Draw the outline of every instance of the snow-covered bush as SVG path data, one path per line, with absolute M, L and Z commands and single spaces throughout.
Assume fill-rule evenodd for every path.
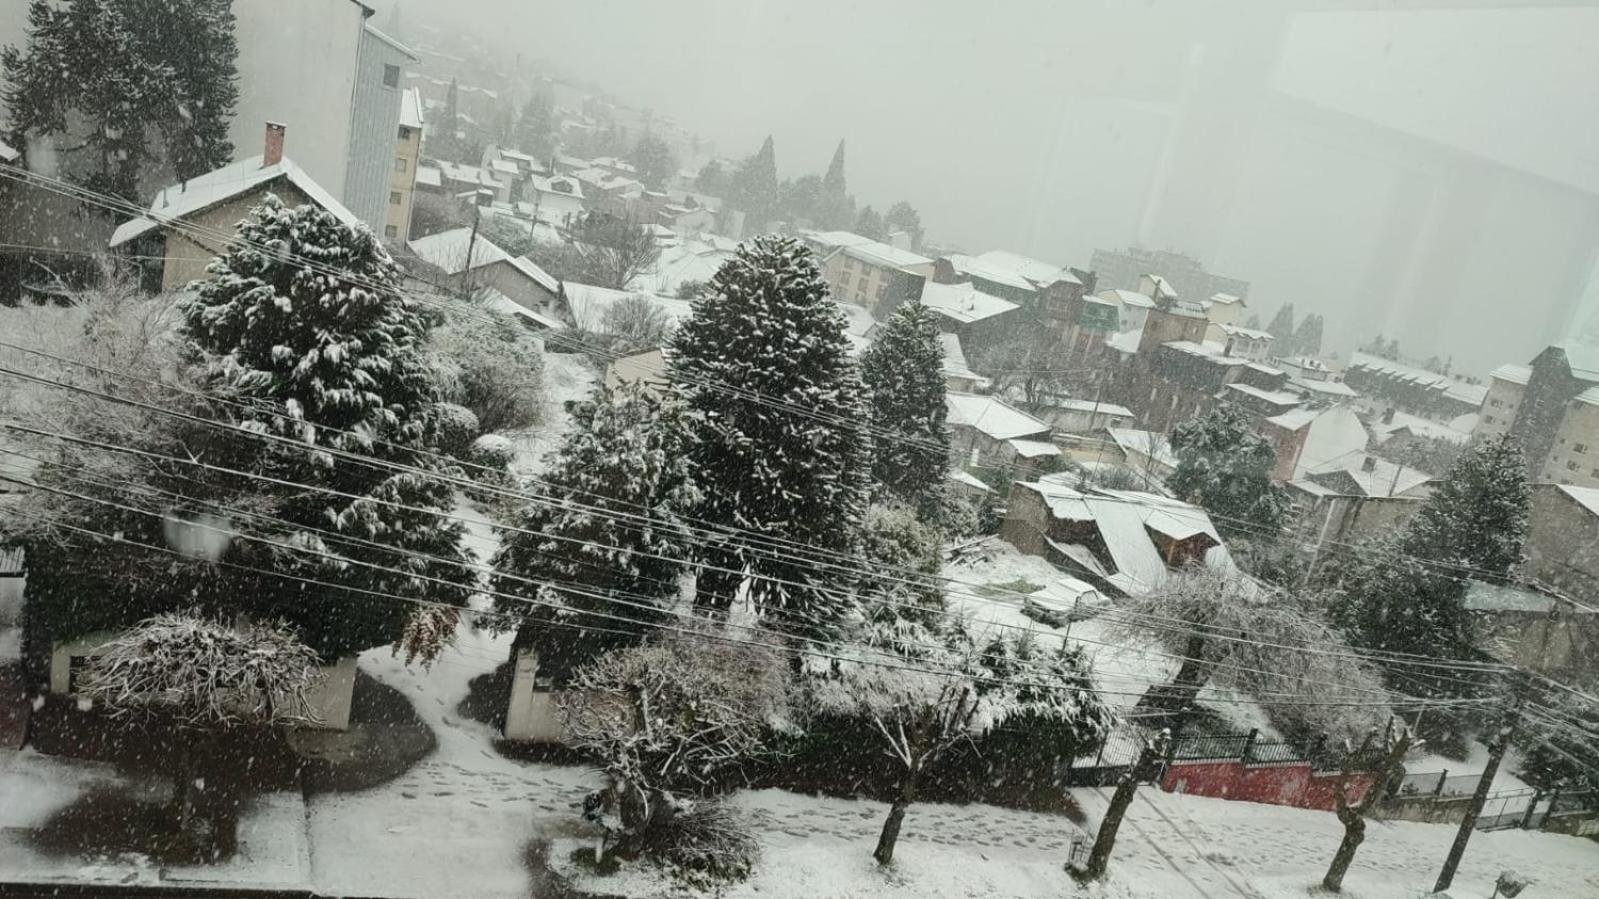
M 429 363 L 437 375 L 443 400 L 472 409 L 483 432 L 497 432 L 527 428 L 538 422 L 542 406 L 543 352 L 539 342 L 521 326 L 490 311 L 476 307 L 469 313 L 449 316 L 429 334 L 427 349 Z
M 699 892 L 714 892 L 721 883 L 746 879 L 752 871 L 760 853 L 760 843 L 752 834 L 752 823 L 721 799 L 682 800 L 676 815 L 648 834 L 640 851 L 662 864 L 673 877 L 686 888 Z
M 685 794 L 710 795 L 724 788 L 743 765 L 774 752 L 773 734 L 790 731 L 790 680 L 787 666 L 774 651 L 746 643 L 718 640 L 712 633 L 673 633 L 654 642 L 610 652 L 576 672 L 561 702 L 561 712 L 573 745 L 597 758 L 608 784 L 586 800 L 586 816 L 604 827 L 609 843 L 625 854 L 641 851 L 640 837 L 668 823 L 683 810 Z
M 670 335 L 673 328 L 673 321 L 659 304 L 645 296 L 636 295 L 624 298 L 606 309 L 596 329 L 609 338 L 610 352 L 627 355 L 662 346 Z
M 942 609 L 942 594 L 936 579 L 942 567 L 942 542 L 939 530 L 922 522 L 912 510 L 903 506 L 878 504 L 869 508 L 864 521 L 863 550 L 870 571 L 883 573 L 882 578 L 869 578 L 862 588 L 897 604 L 913 604 L 926 610 L 928 615 L 937 615 Z
M 433 439 L 440 452 L 456 457 L 463 456 L 482 431 L 477 417 L 469 408 L 452 403 L 438 403 L 431 408 Z
M 516 445 L 508 438 L 499 434 L 485 434 L 472 441 L 468 454 L 468 460 L 474 465 L 497 470 L 507 470 L 517 458 Z
M 116 717 L 136 717 L 182 732 L 173 741 L 179 750 L 171 765 L 174 779 L 173 803 L 183 833 L 190 837 L 201 779 L 194 776 L 194 765 L 205 758 L 210 738 L 234 729 L 272 727 L 315 722 L 307 694 L 321 678 L 318 655 L 281 624 L 226 625 L 191 611 L 153 616 L 100 648 L 91 658 L 80 682 L 80 694 Z

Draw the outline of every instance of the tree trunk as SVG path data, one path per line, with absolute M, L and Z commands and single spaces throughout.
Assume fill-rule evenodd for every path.
M 1347 814 L 1341 813 L 1345 829 L 1344 837 L 1321 884 L 1325 889 L 1332 892 L 1340 892 L 1342 881 L 1355 856 L 1357 849 L 1364 839 L 1366 823 L 1362 815 L 1352 810 L 1347 810 Z
M 1137 778 L 1134 771 L 1128 771 L 1121 779 L 1099 828 L 1095 842 L 1085 868 L 1081 875 L 1083 880 L 1097 880 L 1103 877 L 1108 867 L 1108 862 L 1113 850 L 1118 831 L 1126 812 L 1134 797 L 1137 785 Z
M 1195 633 L 1188 639 L 1184 652 L 1185 659 L 1170 683 L 1154 685 L 1148 689 L 1137 705 L 1140 710 L 1154 710 L 1175 714 L 1191 705 L 1209 678 L 1211 666 L 1203 660 L 1205 637 Z
M 906 810 L 914 799 L 919 771 L 919 765 L 908 769 L 902 781 L 900 793 L 892 804 L 873 855 L 880 865 L 888 865 L 891 861 Z

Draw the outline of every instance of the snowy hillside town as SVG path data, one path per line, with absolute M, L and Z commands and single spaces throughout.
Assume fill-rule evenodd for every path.
M 530 4 L 491 0 L 11 0 L 0 22 L 0 896 L 430 899 L 438 897 L 1093 897 L 1097 899 L 1599 897 L 1599 127 L 1561 110 L 1593 108 L 1599 11 L 1579 4 L 1258 2 L 1010 5 L 771 2 Z

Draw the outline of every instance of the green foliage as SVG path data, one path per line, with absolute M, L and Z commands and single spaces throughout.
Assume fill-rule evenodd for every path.
M 651 191 L 664 191 L 676 174 L 677 162 L 669 146 L 659 137 L 647 133 L 638 139 L 628 159 L 637 168 L 639 180 Z
M 1268 536 L 1277 532 L 1287 508 L 1286 493 L 1270 479 L 1277 456 L 1271 444 L 1255 432 L 1246 413 L 1230 405 L 1220 405 L 1211 412 L 1178 425 L 1173 431 L 1169 443 L 1179 462 L 1166 484 L 1178 497 L 1201 506 L 1214 516 L 1217 528 L 1224 534 Z
M 886 232 L 903 231 L 909 235 L 913 249 L 919 249 L 923 244 L 924 231 L 919 214 L 908 202 L 900 201 L 892 204 L 883 218 Z
M 880 241 L 885 240 L 887 236 L 887 230 L 883 216 L 869 205 L 860 210 L 855 220 L 852 231 L 861 236 Z
M 524 105 L 516 124 L 514 139 L 516 148 L 545 162 L 549 161 L 556 149 L 556 132 L 553 117 L 553 105 L 547 93 L 541 91 L 533 93 Z
M 855 556 L 870 483 L 870 444 L 866 433 L 848 423 L 868 420 L 865 398 L 841 317 L 810 252 L 794 239 L 760 237 L 741 246 L 694 305 L 694 316 L 680 325 L 670 345 L 671 379 L 681 392 L 689 414 L 690 456 L 695 469 L 709 486 L 696 518 L 730 529 L 727 536 L 702 549 L 702 558 L 718 568 L 748 573 L 749 594 L 758 609 L 798 627 L 826 629 L 847 611 L 852 584 L 847 574 L 759 551 L 733 529 Z M 707 569 L 700 577 L 700 601 L 724 607 L 731 604 L 743 578 Z M 795 408 L 772 408 L 774 399 Z
M 539 421 L 542 405 L 543 352 L 538 342 L 522 326 L 486 309 L 478 308 L 462 314 L 451 314 L 429 333 L 426 349 L 442 400 L 469 408 L 476 417 L 481 430 L 490 433 L 528 428 Z
M 777 213 L 779 204 L 779 186 L 776 169 L 774 141 L 769 135 L 757 153 L 743 161 L 732 175 L 728 184 L 727 201 L 733 208 L 746 212 L 746 230 L 750 233 L 761 233 Z
M 509 596 L 498 601 L 500 611 L 520 623 L 519 640 L 537 652 L 542 672 L 564 682 L 574 668 L 610 649 L 639 641 L 677 595 L 681 563 L 688 550 L 687 532 L 681 517 L 699 498 L 689 479 L 677 409 L 636 384 L 615 392 L 602 388 L 593 399 L 574 408 L 572 426 L 541 484 L 548 499 L 527 505 L 515 516 L 517 530 L 507 531 L 495 560 L 495 590 Z M 535 597 L 545 606 L 507 597 Z
M 942 347 L 936 317 L 918 301 L 903 303 L 886 322 L 877 340 L 866 350 L 861 359 L 861 378 L 871 393 L 871 421 L 876 439 L 872 473 L 880 486 L 906 503 L 920 504 L 945 483 L 949 461 L 949 444 Z

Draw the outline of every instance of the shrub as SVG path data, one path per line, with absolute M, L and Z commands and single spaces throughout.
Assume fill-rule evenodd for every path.
M 452 403 L 438 403 L 432 408 L 431 424 L 435 432 L 434 441 L 442 453 L 458 458 L 468 451 L 481 430 L 478 418 L 469 408 Z
M 750 823 L 722 800 L 708 799 L 682 803 L 676 814 L 652 832 L 640 847 L 642 853 L 663 865 L 683 887 L 701 892 L 713 891 L 719 883 L 746 879 L 752 871 L 760 850 L 759 842 L 750 832 Z
M 481 310 L 468 315 L 453 315 L 432 331 L 428 342 L 429 362 L 437 374 L 443 400 L 468 408 L 477 416 L 480 431 L 494 432 L 527 428 L 539 420 L 542 398 L 542 351 L 538 342 L 521 326 Z

